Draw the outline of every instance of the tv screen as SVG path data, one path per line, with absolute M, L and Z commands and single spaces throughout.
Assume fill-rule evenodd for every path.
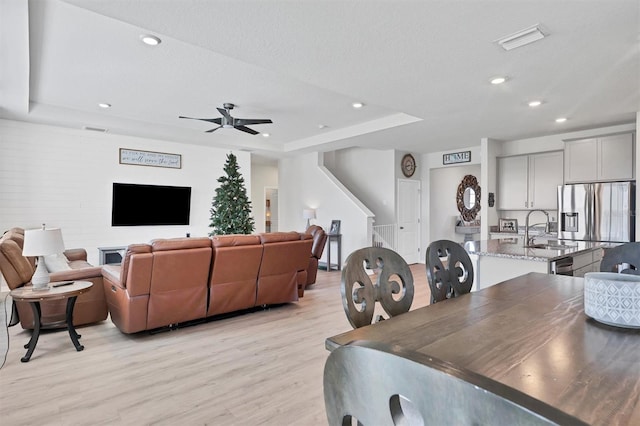
M 112 212 L 112 226 L 174 225 L 189 225 L 190 212 L 191 187 L 164 186 L 121 183 L 113 183 Z

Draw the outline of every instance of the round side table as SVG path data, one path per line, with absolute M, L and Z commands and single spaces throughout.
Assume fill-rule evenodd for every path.
M 43 325 L 41 322 L 41 311 L 40 302 L 54 300 L 66 299 L 67 301 L 65 322 L 71 339 L 77 351 L 81 351 L 85 348 L 78 340 L 81 336 L 77 333 L 73 324 L 73 312 L 76 300 L 79 295 L 88 291 L 94 284 L 89 281 L 75 281 L 71 282 L 51 282 L 49 288 L 45 290 L 34 290 L 32 286 L 25 286 L 13 290 L 9 293 L 13 300 L 27 302 L 31 305 L 34 316 L 34 329 L 30 340 L 24 347 L 28 349 L 26 355 L 20 359 L 23 362 L 28 362 L 36 346 Z

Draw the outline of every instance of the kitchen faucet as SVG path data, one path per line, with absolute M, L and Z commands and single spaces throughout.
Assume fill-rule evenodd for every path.
M 524 247 L 528 247 L 532 245 L 534 237 L 529 238 L 529 220 L 530 216 L 533 212 L 538 211 L 544 213 L 546 217 L 545 232 L 548 233 L 550 228 L 549 214 L 545 210 L 535 209 L 536 210 L 530 210 L 527 215 L 525 223 L 525 228 Z

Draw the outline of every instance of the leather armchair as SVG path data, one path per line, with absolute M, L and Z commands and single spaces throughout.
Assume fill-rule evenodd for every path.
M 94 285 L 88 292 L 78 296 L 74 309 L 73 322 L 75 326 L 88 324 L 105 320 L 108 314 L 103 285 L 101 267 L 95 267 L 87 262 L 87 252 L 83 249 L 71 249 L 64 252 L 69 261 L 70 270 L 50 273 L 50 281 L 70 281 L 74 280 L 91 281 Z M 22 257 L 22 249 L 24 242 L 24 228 L 13 228 L 0 237 L 0 270 L 8 286 L 12 290 L 29 283 L 35 271 L 35 257 Z M 41 322 L 45 325 L 59 322 L 63 328 L 66 310 L 66 300 L 54 300 L 41 302 Z M 34 329 L 33 311 L 27 302 L 14 302 L 14 313 L 17 317 L 12 318 L 11 324 L 15 324 L 19 320 L 23 329 Z

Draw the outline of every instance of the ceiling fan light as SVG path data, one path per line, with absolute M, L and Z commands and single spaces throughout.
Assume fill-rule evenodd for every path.
M 226 123 L 221 126 L 223 128 L 233 128 L 233 125 Z

